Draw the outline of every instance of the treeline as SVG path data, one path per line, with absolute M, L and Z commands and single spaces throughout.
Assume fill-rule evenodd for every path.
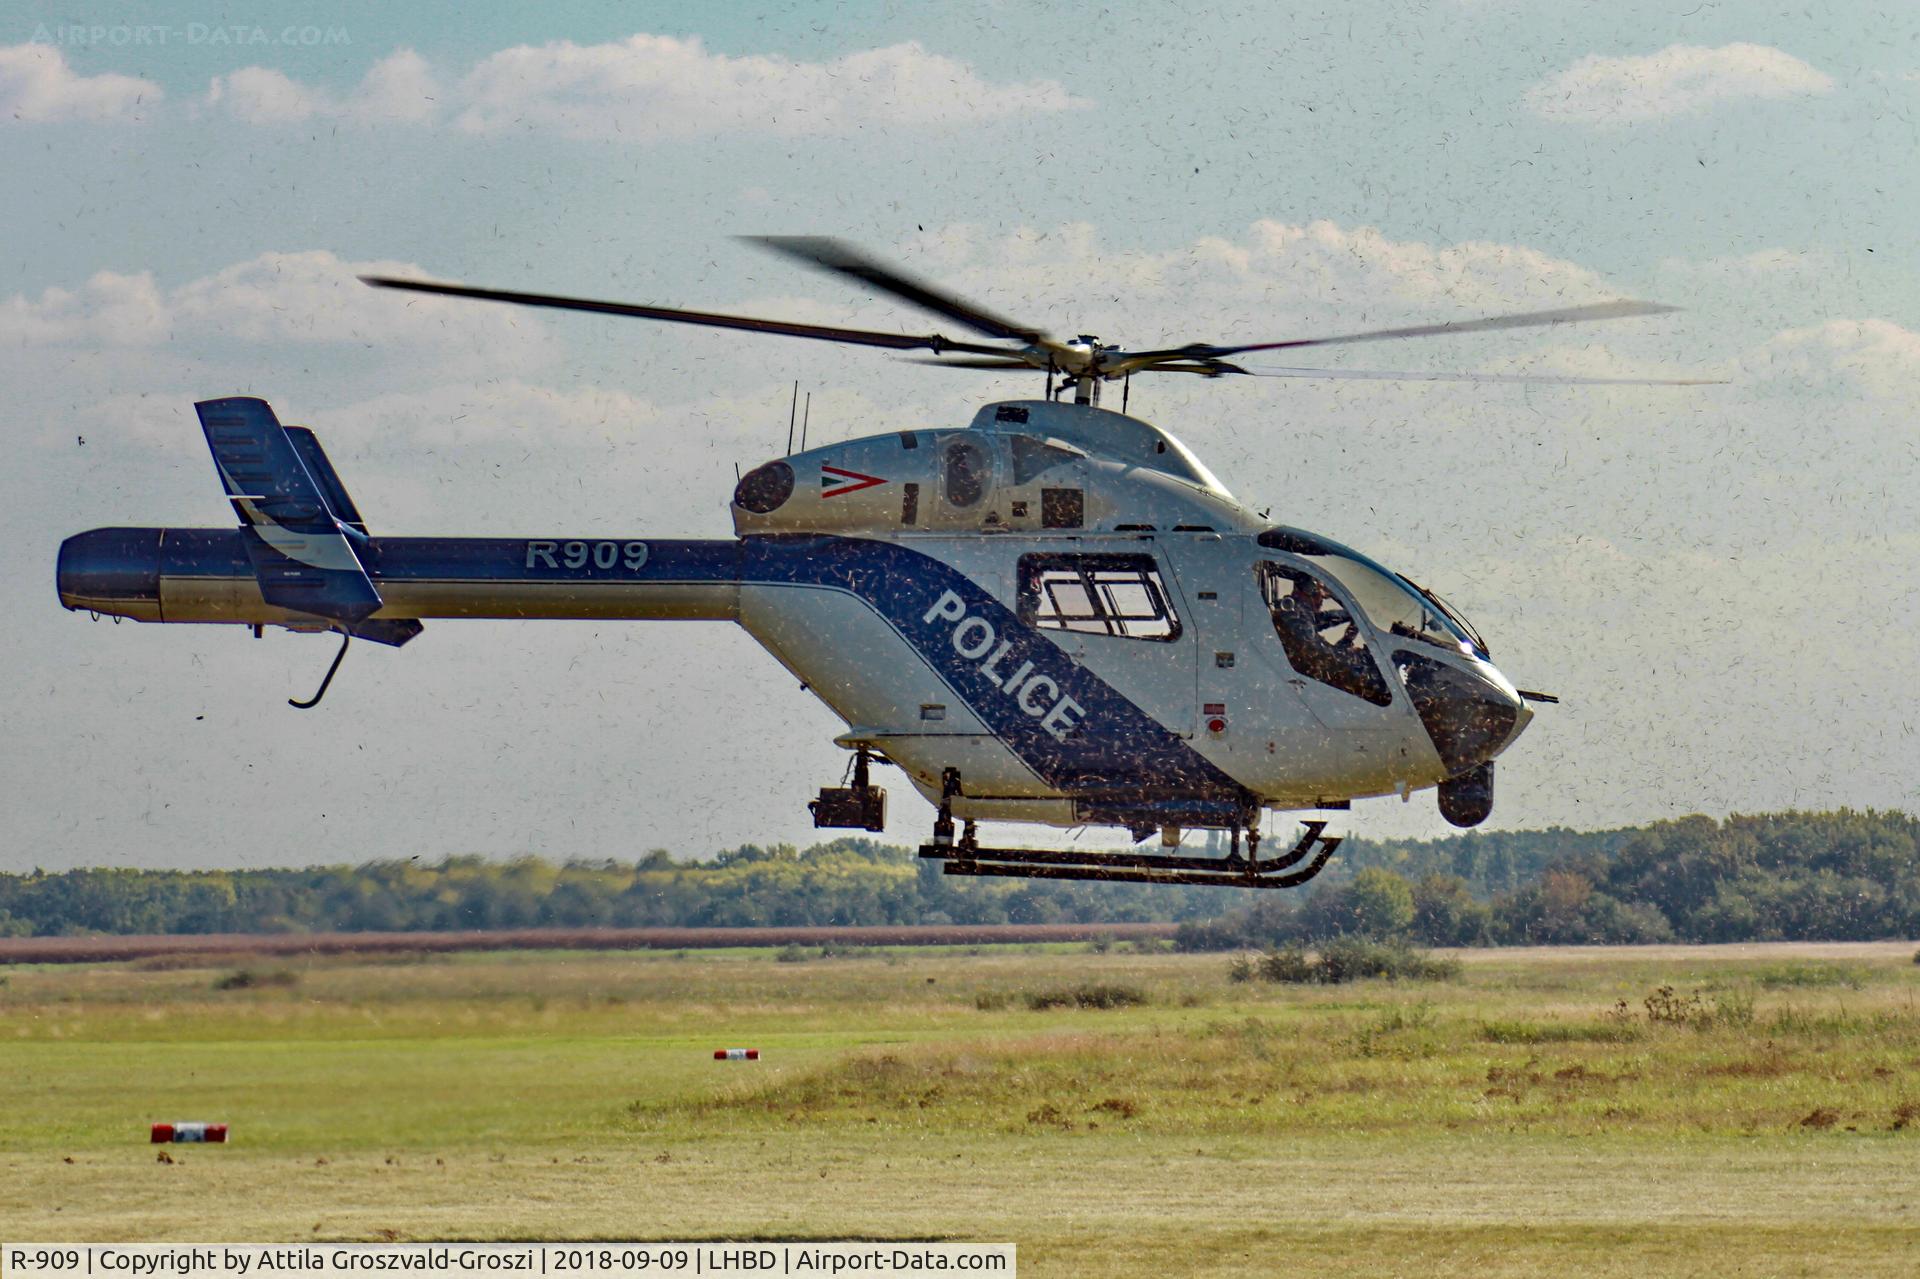
M 532 927 L 696 927 L 1167 921 L 1183 923 L 1182 943 L 1196 949 L 1278 945 L 1347 936 L 1467 945 L 1920 937 L 1920 821 L 1904 813 L 1844 811 L 1670 821 L 1642 828 L 1588 833 L 1561 830 L 1476 834 L 1430 841 L 1348 841 L 1335 865 L 1307 891 L 1248 894 L 1214 888 L 949 878 L 908 850 L 852 837 L 810 847 L 744 845 L 707 860 L 680 859 L 659 849 L 636 860 L 552 863 L 535 858 L 376 861 L 357 866 L 215 871 L 84 870 L 0 875 L 0 936 L 465 930 Z
M 658 849 L 633 862 L 601 861 L 557 864 L 531 857 L 502 861 L 462 855 L 439 862 L 375 861 L 358 866 L 198 871 L 90 869 L 58 873 L 0 874 L 0 937 L 17 936 L 470 930 L 533 927 L 694 927 L 1174 921 L 1214 914 L 1222 907 L 1218 896 L 1163 886 L 951 879 L 907 849 L 850 837 L 800 850 L 790 845 L 743 845 L 705 861 L 682 860 Z
M 1186 949 L 1228 949 L 1310 943 L 1340 936 L 1403 940 L 1446 946 L 1912 938 L 1920 935 L 1920 821 L 1905 813 L 1844 811 L 1712 818 L 1692 817 L 1639 829 L 1583 835 L 1548 830 L 1530 847 L 1525 833 L 1470 836 L 1421 844 L 1376 844 L 1358 851 L 1352 876 L 1320 885 L 1299 898 L 1261 901 L 1211 920 L 1183 923 L 1178 943 Z M 1531 863 L 1527 881 L 1488 893 L 1516 865 Z M 1447 866 L 1476 868 L 1470 878 Z
M 1623 828 L 1589 832 L 1553 827 L 1542 830 L 1473 832 L 1437 839 L 1350 839 L 1343 844 L 1343 854 L 1321 878 L 1325 885 L 1338 885 L 1369 866 L 1390 870 L 1412 883 L 1432 875 L 1449 875 L 1463 880 L 1474 897 L 1486 900 L 1518 890 L 1538 880 L 1547 869 L 1564 862 L 1611 856 L 1630 838 L 1645 828 Z

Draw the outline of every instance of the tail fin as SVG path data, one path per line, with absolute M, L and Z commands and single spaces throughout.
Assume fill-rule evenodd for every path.
M 357 552 L 366 541 L 365 526 L 310 430 L 283 427 L 266 401 L 247 396 L 199 402 L 195 406 L 229 500 L 246 526 L 248 552 L 264 598 L 272 605 L 324 619 L 347 634 L 395 645 L 404 644 L 423 629 L 417 619 L 373 620 L 383 603 Z
M 300 459 L 317 485 L 331 512 L 340 523 L 362 534 L 369 532 L 364 522 L 313 432 L 303 426 L 283 426 L 284 430 Z

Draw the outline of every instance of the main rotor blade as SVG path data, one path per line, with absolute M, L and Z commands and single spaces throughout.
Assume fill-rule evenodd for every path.
M 589 312 L 774 334 L 902 350 L 956 351 L 998 355 L 1004 354 L 1004 348 L 950 340 L 940 335 L 908 335 L 633 304 L 481 288 L 380 276 L 360 276 L 363 283 L 378 287 L 509 303 L 519 305 Z
M 1211 377 L 1238 375 L 1263 377 L 1374 380 L 1437 381 L 1547 385 L 1599 385 L 1678 386 L 1728 385 L 1729 379 L 1664 379 L 1415 371 L 1390 371 L 1258 366 L 1245 366 L 1222 360 L 1203 362 L 1169 361 L 1147 365 L 1135 372 L 1179 372 Z M 918 360 L 923 363 L 949 363 L 943 360 Z
M 939 367 L 982 370 L 1021 370 L 1044 369 L 1046 364 L 1016 357 L 999 358 L 981 357 L 946 358 L 942 357 L 907 357 L 906 362 Z
M 1221 373 L 1269 377 L 1374 380 L 1437 381 L 1555 385 L 1690 386 L 1729 384 L 1727 379 L 1675 379 L 1629 378 L 1454 372 L 1418 372 L 1243 366 L 1222 361 L 1217 367 Z M 1157 365 L 1143 371 L 1160 371 L 1171 367 L 1179 371 L 1202 372 L 1203 368 Z
M 1027 343 L 1038 343 L 1045 335 L 1043 331 L 1008 320 L 876 260 L 847 243 L 828 237 L 806 236 L 752 236 L 740 238 L 821 270 L 844 276 L 961 323 L 988 336 Z
M 1115 352 L 1110 365 L 1117 371 L 1130 371 L 1143 368 L 1161 359 L 1214 359 L 1248 352 L 1371 341 L 1410 337 L 1447 335 L 1671 313 L 1680 309 L 1663 304 L 1624 300 L 1553 310 L 1497 316 L 1473 320 L 1383 329 L 1321 338 L 1306 338 L 1264 343 L 1232 345 L 1192 344 L 1185 347 L 1136 352 Z

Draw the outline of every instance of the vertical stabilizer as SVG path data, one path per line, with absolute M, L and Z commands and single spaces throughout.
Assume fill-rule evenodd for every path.
M 357 548 L 366 541 L 363 522 L 309 430 L 283 427 L 266 401 L 249 396 L 196 403 L 202 427 L 230 502 L 245 526 L 247 548 L 263 597 L 272 605 L 324 619 L 343 632 L 389 644 L 403 644 L 422 628 L 414 619 L 370 620 L 384 603 L 363 565 Z

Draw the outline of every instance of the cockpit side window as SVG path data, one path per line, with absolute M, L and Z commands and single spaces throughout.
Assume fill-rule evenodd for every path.
M 1169 642 L 1181 636 L 1181 627 L 1155 557 L 1142 554 L 1096 554 L 1038 553 L 1019 557 L 1019 611 L 1023 620 L 1038 628 Z
M 1307 572 L 1266 561 L 1259 566 L 1262 592 L 1276 631 L 1290 664 L 1301 674 L 1379 706 L 1391 705 L 1393 694 L 1372 655 L 1355 619 L 1323 582 Z

